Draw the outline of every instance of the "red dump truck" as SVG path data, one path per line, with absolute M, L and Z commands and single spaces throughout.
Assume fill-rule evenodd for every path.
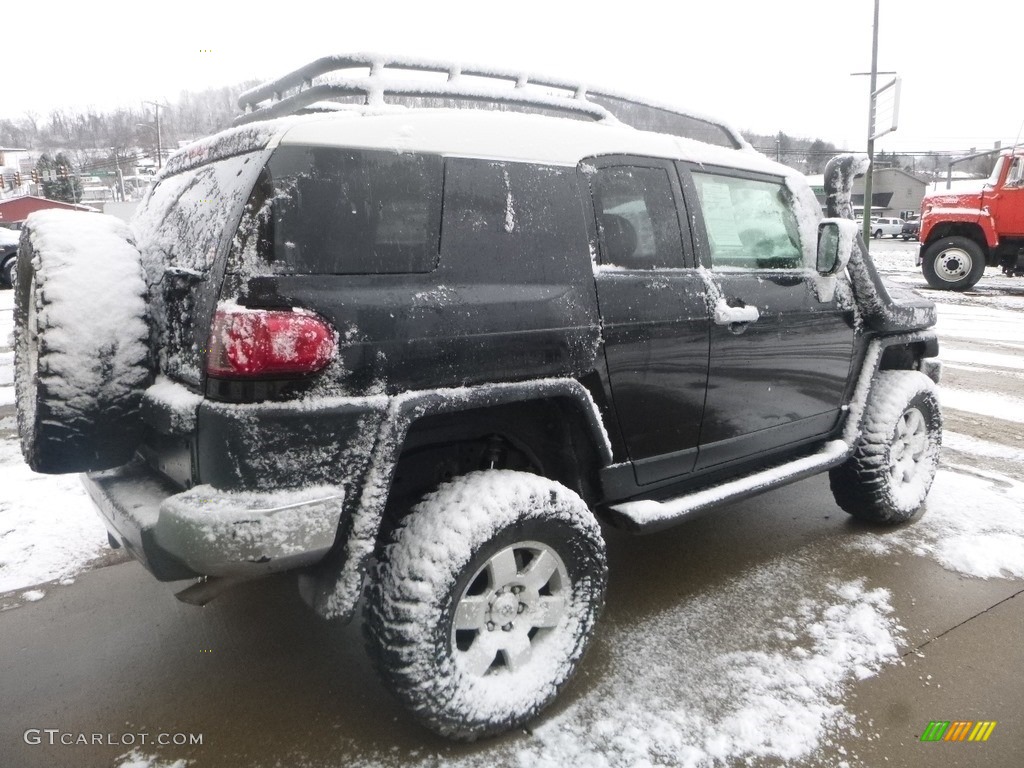
M 987 266 L 1000 266 L 1004 275 L 1024 276 L 1024 147 L 1016 147 L 1001 154 L 991 175 L 977 191 L 929 194 L 923 199 L 920 233 L 920 249 L 917 263 L 930 286 L 937 289 L 961 291 L 971 288 L 980 280 Z

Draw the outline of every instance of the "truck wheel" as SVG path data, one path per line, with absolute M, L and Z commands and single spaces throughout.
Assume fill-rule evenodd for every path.
M 908 521 L 921 506 L 930 488 L 937 468 L 941 438 L 942 420 L 935 386 L 928 377 L 917 371 L 882 371 L 875 382 L 863 417 L 862 432 L 851 459 L 830 471 L 831 490 L 838 505 L 852 516 L 868 522 L 894 524 Z
M 881 229 L 877 230 L 873 233 L 873 238 L 877 239 L 882 237 L 882 233 L 883 234 Z
M 967 290 L 975 285 L 983 276 L 986 266 L 985 256 L 981 247 L 973 240 L 959 235 L 940 239 L 927 246 L 923 254 L 922 271 L 927 282 L 932 288 L 959 291 Z
M 43 211 L 29 216 L 19 250 L 15 302 L 15 378 L 19 432 L 24 459 L 34 471 L 53 474 L 94 470 L 118 466 L 131 458 L 141 436 L 140 398 L 149 378 L 146 289 L 138 253 L 127 225 L 114 217 L 71 211 Z
M 503 470 L 488 470 L 456 478 L 425 497 L 397 527 L 380 560 L 368 597 L 365 624 L 368 650 L 386 685 L 426 726 L 443 735 L 467 741 L 513 729 L 534 717 L 554 699 L 579 664 L 603 603 L 607 570 L 604 543 L 597 522 L 581 498 L 560 484 L 532 474 Z

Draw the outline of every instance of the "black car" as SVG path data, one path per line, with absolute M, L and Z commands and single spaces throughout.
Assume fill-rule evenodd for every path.
M 0 287 L 12 287 L 15 279 L 16 262 L 19 232 L 0 226 Z
M 916 219 L 905 222 L 901 231 L 901 237 L 906 241 L 913 239 L 917 241 L 920 231 L 920 219 Z
M 827 470 L 837 504 L 858 518 L 878 523 L 906 522 L 920 509 L 936 471 L 941 428 L 934 304 L 883 283 L 852 220 L 851 185 L 867 158 L 835 158 L 826 171 L 831 218 L 825 220 L 804 176 L 757 153 L 729 126 L 636 99 L 531 76 L 411 61 L 332 56 L 243 95 L 240 125 L 178 151 L 148 193 L 131 228 L 105 216 L 34 215 L 20 256 L 16 308 L 16 371 L 22 452 L 37 472 L 88 472 L 86 483 L 116 547 L 124 547 L 160 580 L 196 579 L 179 597 L 200 604 L 241 580 L 294 570 L 304 599 L 323 617 L 349 619 L 365 592 L 368 649 L 385 682 L 421 721 L 442 734 L 469 740 L 521 726 L 551 702 L 579 664 L 604 601 L 607 568 L 601 524 L 654 533 L 711 508 Z M 405 68 L 446 73 L 438 81 L 389 80 L 389 70 Z M 328 110 L 323 101 L 357 94 L 367 103 Z M 488 76 L 517 88 L 484 88 Z M 466 109 L 485 100 L 509 109 Z

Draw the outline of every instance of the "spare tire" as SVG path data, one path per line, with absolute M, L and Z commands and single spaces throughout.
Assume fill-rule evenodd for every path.
M 97 470 L 121 465 L 130 459 L 142 436 L 141 397 L 150 379 L 147 292 L 139 254 L 130 229 L 123 221 L 107 215 L 61 210 L 49 210 L 33 213 L 24 226 L 19 246 L 15 301 L 15 379 L 19 431 L 23 456 L 33 471 L 52 474 Z

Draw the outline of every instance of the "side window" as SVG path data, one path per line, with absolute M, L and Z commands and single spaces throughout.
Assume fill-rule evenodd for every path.
M 446 161 L 441 249 L 443 263 L 458 263 L 483 275 L 502 275 L 529 282 L 549 280 L 563 282 L 568 271 L 590 268 L 586 227 L 574 168 L 451 157 Z
M 617 166 L 597 170 L 592 179 L 602 263 L 632 269 L 679 268 L 684 266 L 682 240 L 670 176 L 665 168 Z
M 708 235 L 713 269 L 795 269 L 803 266 L 803 256 L 797 222 L 786 186 L 781 182 L 767 181 L 713 174 L 694 171 L 693 176 Z
M 1020 186 L 1024 180 L 1024 158 L 1020 157 L 1015 157 L 1008 172 L 1005 184 L 1005 186 Z

